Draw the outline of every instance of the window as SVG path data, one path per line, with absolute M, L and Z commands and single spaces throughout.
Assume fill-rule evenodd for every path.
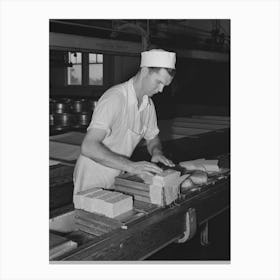
M 68 60 L 72 65 L 71 67 L 67 67 L 67 84 L 70 85 L 82 85 L 82 53 L 80 52 L 68 52 Z
M 78 52 L 72 51 L 70 52 L 66 52 L 67 67 L 66 70 L 67 75 L 66 80 L 68 86 L 76 85 L 83 86 L 104 86 L 104 58 L 103 54 L 92 53 L 84 52 Z
M 101 54 L 89 53 L 89 85 L 95 85 L 102 86 L 103 84 L 103 55 Z

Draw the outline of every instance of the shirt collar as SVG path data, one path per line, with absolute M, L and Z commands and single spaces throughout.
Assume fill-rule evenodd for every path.
M 129 87 L 128 98 L 129 104 L 136 104 L 134 105 L 138 106 L 138 101 L 136 95 L 136 93 L 133 86 L 133 78 L 131 78 L 128 82 L 128 89 Z M 144 95 L 142 99 L 142 102 L 140 107 L 139 110 L 140 111 L 144 110 L 149 104 L 150 106 L 150 98 L 146 95 Z

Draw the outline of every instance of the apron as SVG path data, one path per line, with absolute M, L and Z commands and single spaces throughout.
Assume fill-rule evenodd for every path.
M 122 172 L 119 170 L 104 166 L 82 155 L 80 155 L 77 161 L 74 172 L 74 194 L 81 191 L 96 187 L 109 189 L 113 187 L 115 177 L 119 175 Z M 146 125 L 139 132 L 135 131 L 130 128 L 126 128 L 126 131 L 124 137 L 122 137 L 122 141 L 118 145 L 116 150 L 107 143 L 110 140 L 105 139 L 103 142 L 105 146 L 109 147 L 112 151 L 127 157 L 131 156 L 135 148 L 140 141 L 143 137 L 146 130 Z

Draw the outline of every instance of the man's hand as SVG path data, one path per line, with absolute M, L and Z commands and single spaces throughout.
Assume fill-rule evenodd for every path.
M 173 162 L 165 157 L 162 152 L 162 148 L 159 137 L 157 136 L 150 140 L 147 140 L 147 148 L 151 156 L 152 156 L 151 161 L 156 163 L 160 162 L 167 166 L 173 167 L 175 166 Z
M 162 169 L 155 164 L 154 164 L 150 162 L 145 161 L 142 161 L 138 162 L 133 162 L 130 164 L 130 168 L 129 172 L 135 174 L 143 174 L 154 175 L 154 173 L 159 174 L 163 171 Z
M 175 165 L 172 161 L 168 159 L 162 154 L 156 154 L 152 156 L 151 161 L 152 162 L 156 162 L 154 163 L 160 162 L 167 166 L 174 167 Z

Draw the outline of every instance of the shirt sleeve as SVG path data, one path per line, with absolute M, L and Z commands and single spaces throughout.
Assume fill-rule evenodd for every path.
M 148 114 L 147 129 L 144 135 L 144 139 L 147 140 L 151 140 L 159 134 L 159 129 L 158 129 L 156 111 L 152 100 L 150 98 L 149 102 L 150 102 L 149 110 Z
M 121 99 L 121 94 L 118 93 L 120 92 L 112 92 L 109 94 L 104 94 L 99 100 L 94 110 L 92 117 L 92 119 L 87 129 L 88 130 L 92 128 L 97 128 L 101 129 L 106 130 L 106 136 L 107 136 L 111 133 L 111 129 L 113 124 L 120 115 L 123 103 Z

